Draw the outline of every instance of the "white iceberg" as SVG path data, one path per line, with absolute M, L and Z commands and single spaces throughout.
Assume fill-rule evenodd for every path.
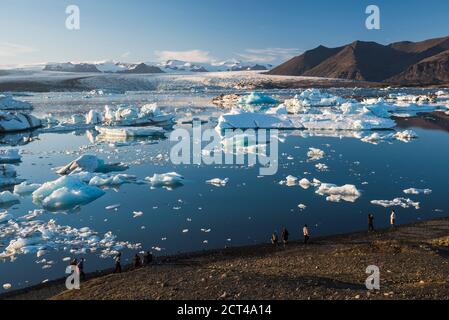
M 278 184 L 289 186 L 287 187 L 292 187 L 297 185 L 298 179 L 297 177 L 290 175 L 288 176 L 287 176 L 285 180 L 283 180 Z
M 219 119 L 217 130 L 238 129 L 286 129 L 284 130 L 293 129 L 302 129 L 305 127 L 300 123 L 295 121 L 289 117 L 284 115 L 265 114 L 261 113 L 248 112 L 244 112 L 233 110 L 233 112 L 226 114 L 222 115 Z
M 2 212 L 0 212 L 0 224 L 3 223 L 8 222 L 8 221 L 13 219 L 13 216 L 6 211 Z
M 160 174 L 155 174 L 151 177 L 146 177 L 145 180 L 146 180 L 155 188 L 161 187 L 165 187 L 170 189 L 178 186 L 182 186 L 184 183 L 184 177 L 179 174 L 175 172 L 170 172 L 172 173 Z
M 41 204 L 45 209 L 52 210 L 67 210 L 81 205 L 85 205 L 104 195 L 104 191 L 97 187 L 88 185 L 79 179 L 71 176 L 64 176 L 56 180 L 45 183 L 33 193 L 33 201 Z
M 117 138 L 122 138 L 145 137 L 158 135 L 162 135 L 165 132 L 163 128 L 157 127 L 104 127 L 96 126 L 95 128 L 100 134 L 108 137 Z
M 104 173 L 114 171 L 122 171 L 128 168 L 126 165 L 120 163 L 110 164 L 105 164 L 105 161 L 101 159 L 94 155 L 90 155 L 86 154 L 88 155 L 83 155 L 71 162 L 65 166 L 57 169 L 57 173 L 61 175 L 65 175 L 70 174 L 78 170 L 91 173 L 95 172 L 99 172 Z
M 334 202 L 339 202 L 342 200 L 349 202 L 355 202 L 361 195 L 360 191 L 353 185 L 347 184 L 341 187 L 334 184 L 322 183 L 317 190 L 316 193 L 323 196 L 328 196 L 326 200 Z
M 308 179 L 304 178 L 299 181 L 299 186 L 300 186 L 304 189 L 308 189 L 310 188 L 312 184 Z
M 375 200 L 371 201 L 372 204 L 381 206 L 385 207 L 385 208 L 398 206 L 404 208 L 408 208 L 413 207 L 417 210 L 421 209 L 420 208 L 420 204 L 419 202 L 415 202 L 408 198 L 396 198 L 392 200 Z
M 0 111 L 0 133 L 13 132 L 17 132 L 24 131 L 37 128 L 41 126 L 42 124 L 40 120 L 33 116 L 28 114 L 19 112 L 15 113 Z
M 100 187 L 109 186 L 118 186 L 123 184 L 135 182 L 137 179 L 137 177 L 132 175 L 122 174 L 118 174 L 116 175 L 101 175 L 95 176 L 89 181 L 89 185 L 94 186 Z
M 430 195 L 433 191 L 430 189 L 424 189 L 410 188 L 403 191 L 405 194 L 414 195 L 424 194 L 425 195 Z
M 222 187 L 226 186 L 229 181 L 229 178 L 221 179 L 219 178 L 216 178 L 206 181 L 207 184 L 210 184 L 217 187 Z
M 316 148 L 309 148 L 307 155 L 309 159 L 309 161 L 317 161 L 322 159 L 325 157 L 325 153 L 323 150 Z
M 0 205 L 1 205 L 18 202 L 19 201 L 19 197 L 9 191 L 2 191 L 4 192 L 0 192 Z
M 21 182 L 23 183 L 14 186 L 14 194 L 22 196 L 26 195 L 31 194 L 35 191 L 41 187 L 41 184 L 30 184 L 26 182 Z
M 396 138 L 396 139 L 407 143 L 408 142 L 412 141 L 414 139 L 418 138 L 418 136 L 414 131 L 410 130 L 404 130 L 406 131 L 398 132 L 393 137 Z
M 255 92 L 253 92 L 248 95 L 241 98 L 240 99 L 238 103 L 244 105 L 269 105 L 278 104 L 277 100 L 265 95 L 260 94 Z
M 22 182 L 23 180 L 17 178 L 17 174 L 15 169 L 12 165 L 6 164 L 0 164 L 0 188 L 8 187 L 13 186 Z

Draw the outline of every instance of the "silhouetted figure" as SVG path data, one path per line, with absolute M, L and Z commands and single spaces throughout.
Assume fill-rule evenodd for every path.
M 153 261 L 153 256 L 148 250 L 144 255 L 143 259 L 144 265 L 150 265 Z
M 304 241 L 304 245 L 307 245 L 310 238 L 309 230 L 307 224 L 306 224 L 303 229 Z
M 375 231 L 374 224 L 374 216 L 373 214 L 369 214 L 368 217 L 368 226 L 369 232 L 371 232 Z
M 136 269 L 141 267 L 142 266 L 142 262 L 140 256 L 137 254 L 136 254 L 133 259 L 133 267 Z
M 285 227 L 282 232 L 282 238 L 284 246 L 286 246 L 288 243 L 289 237 L 289 233 L 287 229 Z
M 396 225 L 396 215 L 395 210 L 392 210 L 392 212 L 390 216 L 390 224 L 393 229 Z
M 277 246 L 279 240 L 278 237 L 277 233 L 273 233 L 271 239 L 271 243 L 275 246 Z
M 114 258 L 115 264 L 115 268 L 114 273 L 120 273 L 122 272 L 121 263 L 121 253 L 118 253 Z
M 78 261 L 76 258 L 74 259 L 70 262 L 70 266 L 77 266 L 78 265 Z
M 81 280 L 85 280 L 86 277 L 84 271 L 84 264 L 85 260 L 86 259 L 82 258 L 81 259 L 78 263 L 77 265 Z

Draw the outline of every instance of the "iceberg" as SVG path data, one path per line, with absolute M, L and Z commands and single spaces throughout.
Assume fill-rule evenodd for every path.
M 248 95 L 243 97 L 239 100 L 238 104 L 243 105 L 272 105 L 280 103 L 277 100 L 265 95 L 260 94 L 255 92 L 253 92 Z
M 125 165 L 120 163 L 110 164 L 105 164 L 104 160 L 100 159 L 94 155 L 82 155 L 77 159 L 71 162 L 65 166 L 57 169 L 57 173 L 61 175 L 67 175 L 75 172 L 76 170 L 79 174 L 79 171 L 92 173 L 96 172 L 105 173 L 113 171 L 123 171 L 129 168 Z
M 160 174 L 155 174 L 151 177 L 144 178 L 155 188 L 164 187 L 165 187 L 170 189 L 175 187 L 182 186 L 184 183 L 184 177 L 179 174 L 175 172 L 170 172 L 172 173 Z
M 317 190 L 316 193 L 323 196 L 328 196 L 326 200 L 334 202 L 339 202 L 342 200 L 349 202 L 355 202 L 361 195 L 360 191 L 353 185 L 347 184 L 340 187 L 334 184 L 322 183 Z
M 229 178 L 222 179 L 218 178 L 216 178 L 206 181 L 206 183 L 217 187 L 222 187 L 226 186 L 229 181 Z
M 21 157 L 19 153 L 19 150 L 11 149 L 7 150 L 0 150 L 0 163 L 14 163 L 19 162 L 21 161 Z
M 413 140 L 414 139 L 418 138 L 418 136 L 414 131 L 410 130 L 406 130 L 402 132 L 398 132 L 392 137 L 396 138 L 396 139 L 407 143 Z
M 15 169 L 12 165 L 6 164 L 0 164 L 0 188 L 8 187 L 13 186 L 22 182 L 23 180 L 17 178 L 17 174 Z
M 6 211 L 4 212 L 0 212 L 0 224 L 3 223 L 8 222 L 8 221 L 13 219 L 13 216 Z
M 137 178 L 138 177 L 130 175 L 122 174 L 117 174 L 119 175 L 114 175 L 110 176 L 106 175 L 102 175 L 93 177 L 89 182 L 89 185 L 94 186 L 100 187 L 109 186 L 117 186 L 128 183 L 136 182 Z
M 42 205 L 46 209 L 54 211 L 59 210 L 67 210 L 81 205 L 85 205 L 104 195 L 104 191 L 97 187 L 88 185 L 79 179 L 71 176 L 64 176 L 54 181 L 44 183 L 40 188 L 33 192 L 33 201 Z
M 234 110 L 234 112 L 227 114 L 223 115 L 219 118 L 219 122 L 217 126 L 217 130 L 221 131 L 231 129 L 302 129 L 305 127 L 300 123 L 288 118 L 287 116 L 281 115 L 267 114 L 248 112 L 239 112 Z
M 424 189 L 410 188 L 403 191 L 405 194 L 414 195 L 421 195 L 419 194 L 430 195 L 433 191 L 430 189 Z
M 2 191 L 4 192 L 0 192 L 0 205 L 16 203 L 19 202 L 19 197 L 9 191 Z
M 41 187 L 41 184 L 29 184 L 26 182 L 22 182 L 21 184 L 17 185 L 14 186 L 14 194 L 22 196 L 31 194 L 35 191 Z
M 146 137 L 150 136 L 161 135 L 165 133 L 164 129 L 157 127 L 113 127 L 115 128 L 109 127 L 104 127 L 96 126 L 95 128 L 100 134 L 108 137 L 117 138 L 125 138 L 142 137 Z
M 31 110 L 34 108 L 33 107 L 30 103 L 22 101 L 16 100 L 11 96 L 7 95 L 0 95 L 0 110 Z
M 17 132 L 24 131 L 37 128 L 41 126 L 42 124 L 40 120 L 33 116 L 25 113 L 17 112 L 15 113 L 0 111 L 0 133 L 13 132 Z
M 407 208 L 413 207 L 417 210 L 421 209 L 420 208 L 420 204 L 419 202 L 415 202 L 408 198 L 396 198 L 392 200 L 375 200 L 371 201 L 372 204 L 381 206 L 386 208 L 398 206 L 406 209 Z
M 316 161 L 320 160 L 325 157 L 325 152 L 322 150 L 315 148 L 309 148 L 309 151 L 307 155 L 309 159 L 309 161 Z

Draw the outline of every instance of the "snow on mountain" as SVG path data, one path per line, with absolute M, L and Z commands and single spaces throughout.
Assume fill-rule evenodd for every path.
M 267 64 L 259 64 L 244 62 L 232 59 L 233 60 L 228 60 L 219 62 L 205 63 L 193 63 L 185 61 L 175 60 L 169 60 L 165 62 L 161 62 L 156 65 L 164 71 L 167 72 L 214 72 L 237 71 L 246 71 L 265 70 L 269 70 L 274 66 Z
M 125 63 L 110 61 L 102 61 L 104 62 L 86 63 L 50 63 L 45 66 L 43 70 L 45 71 L 66 72 L 79 72 L 102 73 L 133 73 L 137 74 L 158 73 L 164 73 L 160 68 L 155 66 L 142 63 L 138 64 L 129 63 Z

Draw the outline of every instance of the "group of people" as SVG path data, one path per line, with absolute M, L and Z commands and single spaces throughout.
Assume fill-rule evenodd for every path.
M 375 218 L 373 214 L 371 212 L 368 216 L 368 228 L 369 232 L 373 232 L 375 231 L 374 222 Z M 390 215 L 390 225 L 393 229 L 396 225 L 396 213 L 393 209 Z
M 133 258 L 132 263 L 134 269 L 137 269 L 143 266 L 147 266 L 151 264 L 153 261 L 153 256 L 151 252 L 148 251 L 144 253 L 143 258 L 141 258 L 139 254 L 135 254 Z M 119 252 L 114 258 L 115 265 L 114 272 L 115 273 L 120 273 L 122 272 L 121 261 L 122 254 Z
M 289 231 L 285 228 L 283 228 L 281 235 L 282 240 L 284 247 L 288 245 L 289 239 Z M 302 232 L 303 237 L 304 235 L 304 245 L 307 245 L 310 239 L 310 235 L 308 226 L 304 225 Z M 271 242 L 274 246 L 277 246 L 279 242 L 279 238 L 276 232 L 272 233 Z

